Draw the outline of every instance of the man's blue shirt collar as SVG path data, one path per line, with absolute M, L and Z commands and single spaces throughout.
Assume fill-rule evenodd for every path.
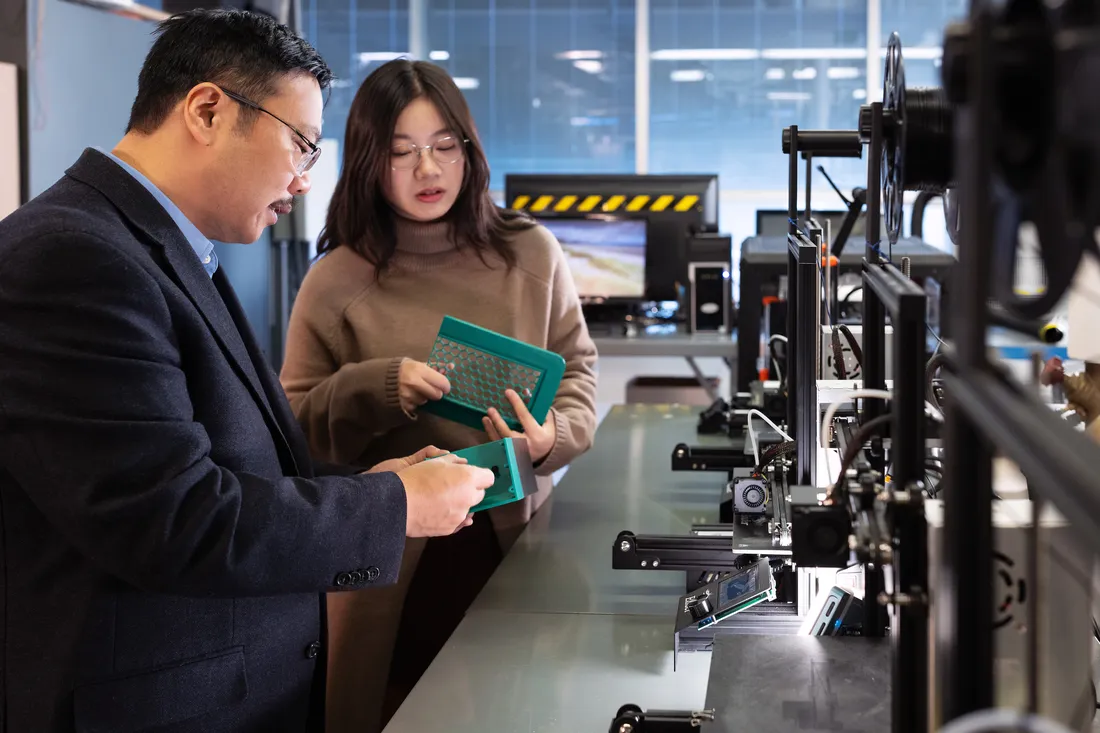
M 99 150 L 129 173 L 151 193 L 169 215 L 192 247 L 208 275 L 212 277 L 218 268 L 218 259 L 212 242 L 201 233 L 198 229 L 169 198 L 144 175 L 109 151 Z

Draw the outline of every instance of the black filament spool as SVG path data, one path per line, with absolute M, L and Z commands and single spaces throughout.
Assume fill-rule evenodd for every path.
M 899 36 L 894 32 L 888 43 L 884 77 L 883 107 L 884 115 L 884 134 L 881 176 L 883 211 L 889 242 L 894 245 L 901 235 L 904 191 L 913 191 L 943 194 L 952 184 L 953 136 L 953 111 L 942 88 L 906 88 L 903 55 Z
M 908 191 L 927 192 L 941 194 L 953 183 L 953 111 L 949 105 L 943 88 L 909 88 L 906 93 L 905 121 L 907 126 L 905 148 L 904 188 Z

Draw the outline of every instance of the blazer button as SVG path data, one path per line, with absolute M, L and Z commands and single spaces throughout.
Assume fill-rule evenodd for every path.
M 368 581 L 372 581 L 376 580 L 380 576 L 380 572 L 378 568 L 373 566 L 368 568 L 366 572 Z
M 351 573 L 352 583 L 359 584 L 363 583 L 366 577 L 363 571 L 359 570 L 356 570 Z
M 314 641 L 307 648 L 305 653 L 307 659 L 315 659 L 319 655 L 321 648 L 320 642 Z
M 344 586 L 349 585 L 352 581 L 352 575 L 346 572 L 342 572 L 337 575 L 335 582 L 335 586 Z

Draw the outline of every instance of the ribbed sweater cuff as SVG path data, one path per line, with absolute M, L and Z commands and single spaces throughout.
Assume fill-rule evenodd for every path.
M 549 453 L 538 463 L 534 467 L 536 475 L 541 476 L 551 475 L 566 464 L 570 460 L 570 456 L 562 455 L 566 452 L 566 444 L 568 439 L 567 432 L 570 426 L 564 415 L 559 411 L 552 408 L 549 414 L 553 417 L 556 431 L 554 444 Z
M 402 412 L 411 419 L 416 419 L 416 414 L 405 411 L 402 407 L 400 402 L 399 387 L 399 377 L 401 364 L 406 360 L 402 357 L 396 357 L 391 359 L 385 371 L 383 396 L 384 404 L 387 409 L 394 409 Z

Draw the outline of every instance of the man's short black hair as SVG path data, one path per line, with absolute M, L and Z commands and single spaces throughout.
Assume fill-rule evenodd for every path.
M 277 82 L 285 76 L 298 73 L 312 75 L 324 91 L 332 82 L 332 72 L 318 52 L 307 42 L 269 16 L 238 10 L 195 10 L 172 16 L 159 25 L 155 33 L 158 37 L 147 56 L 139 75 L 138 88 L 127 129 L 147 134 L 155 131 L 193 87 L 203 82 L 211 82 L 258 103 L 275 93 Z M 254 118 L 255 111 L 242 106 L 242 122 Z

